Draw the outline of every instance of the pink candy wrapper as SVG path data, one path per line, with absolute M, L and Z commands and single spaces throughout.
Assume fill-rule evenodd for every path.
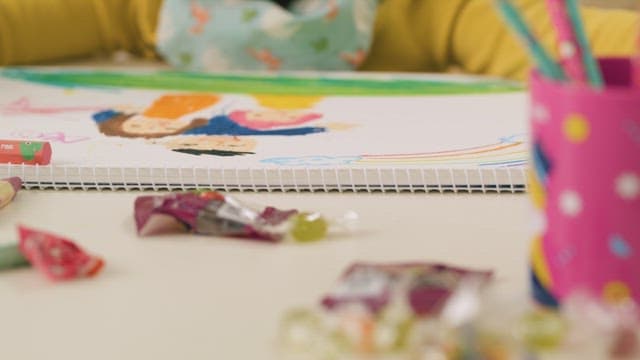
M 374 264 L 362 263 L 353 265 L 347 270 L 331 293 L 323 298 L 322 303 L 326 308 L 331 309 L 352 303 L 356 303 L 366 306 L 372 313 L 377 313 L 385 307 L 394 295 L 399 293 L 406 298 L 409 305 L 416 316 L 425 316 L 437 314 L 453 292 L 459 285 L 463 278 L 476 275 L 488 283 L 493 274 L 489 271 L 475 271 L 438 264 L 420 263 L 394 264 Z
M 142 236 L 181 232 L 191 232 L 208 235 L 246 238 L 270 242 L 281 241 L 286 234 L 286 223 L 292 216 L 298 214 L 296 210 L 283 211 L 272 207 L 267 207 L 260 211 L 255 210 L 229 197 L 216 192 L 202 192 L 200 193 L 185 193 L 171 194 L 164 196 L 141 196 L 136 199 L 134 207 L 134 213 L 138 234 Z
M 101 258 L 88 254 L 81 248 L 69 240 L 55 235 L 21 226 L 18 227 L 19 237 L 19 246 L 20 250 L 30 263 L 47 277 L 54 281 L 61 281 L 93 276 L 100 272 L 105 264 Z

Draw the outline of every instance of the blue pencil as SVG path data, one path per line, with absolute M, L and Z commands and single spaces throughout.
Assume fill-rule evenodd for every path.
M 536 63 L 539 70 L 544 76 L 557 80 L 566 80 L 566 76 L 562 68 L 554 60 L 537 40 L 516 8 L 507 0 L 496 0 L 499 8 L 505 20 L 519 37 L 525 42 L 530 55 Z

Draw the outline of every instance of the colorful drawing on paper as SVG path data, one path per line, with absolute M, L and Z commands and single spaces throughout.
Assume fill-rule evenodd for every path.
M 220 102 L 220 96 L 213 94 L 191 93 L 193 94 L 165 94 L 155 99 L 149 106 L 139 113 L 129 113 L 113 110 L 106 110 L 94 114 L 93 119 L 102 135 L 114 137 L 151 139 L 171 138 L 149 143 L 162 145 L 173 151 L 195 155 L 210 155 L 227 156 L 252 154 L 257 140 L 242 138 L 248 136 L 301 136 L 349 129 L 352 125 L 335 123 L 324 126 L 308 126 L 304 124 L 324 118 L 322 114 L 304 109 L 321 100 L 317 97 L 256 97 L 259 104 L 273 108 L 259 107 L 248 110 L 236 110 L 230 111 L 215 108 Z
M 302 75 L 208 74 L 167 71 L 136 73 L 96 71 L 46 71 L 29 69 L 11 68 L 0 71 L 0 75 L 6 78 L 33 82 L 53 86 L 68 88 L 81 87 L 123 89 L 129 88 L 138 89 L 150 89 L 174 91 L 231 93 L 240 94 L 291 94 L 321 96 L 408 96 L 508 93 L 524 90 L 520 83 L 481 80 L 475 81 L 436 80 L 394 76 L 362 77 L 355 75 Z
M 158 139 L 149 141 L 150 144 L 156 144 L 161 145 L 168 149 L 179 153 L 198 156 L 202 155 L 206 155 L 226 157 L 246 155 L 253 155 L 258 142 L 253 138 L 233 136 L 176 136 L 162 139 Z
M 85 136 L 70 135 L 60 131 L 52 132 L 43 132 L 32 130 L 21 130 L 19 131 L 15 131 L 11 133 L 11 136 L 22 139 L 28 139 L 45 141 L 62 143 L 63 144 L 71 144 L 86 141 L 92 138 Z
M 99 111 L 105 107 L 93 106 L 37 106 L 33 105 L 30 99 L 26 97 L 21 97 L 3 107 L 0 111 L 3 115 L 49 115 L 74 112 Z
M 343 156 L 329 156 L 279 157 L 264 159 L 260 162 L 267 164 L 273 164 L 288 167 L 311 167 L 348 166 L 398 166 L 427 165 L 434 166 L 441 165 L 454 166 L 477 165 L 484 167 L 511 167 L 527 165 L 528 147 L 524 134 L 510 136 L 499 139 L 496 143 L 468 148 L 434 152 L 398 154 L 394 154 Z

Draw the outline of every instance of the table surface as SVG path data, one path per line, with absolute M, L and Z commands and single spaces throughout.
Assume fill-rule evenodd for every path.
M 0 274 L 0 351 L 4 359 L 266 359 L 275 357 L 274 345 L 280 316 L 288 308 L 295 306 L 313 306 L 347 266 L 356 261 L 394 262 L 399 261 L 433 261 L 496 271 L 496 287 L 507 296 L 525 294 L 527 286 L 528 204 L 526 195 L 498 194 L 358 194 L 238 193 L 233 196 L 252 203 L 320 211 L 334 216 L 351 209 L 360 215 L 360 230 L 352 236 L 308 245 L 267 245 L 238 240 L 229 240 L 185 235 L 155 238 L 136 237 L 132 213 L 136 192 L 22 191 L 11 205 L 0 211 L 0 238 L 3 243 L 16 240 L 16 224 L 28 225 L 68 236 L 90 251 L 103 256 L 108 264 L 98 278 L 61 284 L 51 283 L 31 269 L 13 270 Z

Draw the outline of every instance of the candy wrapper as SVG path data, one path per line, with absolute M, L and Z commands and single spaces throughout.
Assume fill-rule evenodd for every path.
M 19 247 L 20 251 L 28 261 L 48 278 L 54 281 L 61 281 L 94 276 L 100 272 L 104 265 L 103 259 L 87 253 L 81 248 L 69 240 L 56 235 L 21 226 L 18 227 L 19 239 Z
M 506 297 L 488 283 L 489 273 L 429 264 L 406 264 L 392 265 L 358 264 L 351 267 L 339 281 L 337 289 L 323 299 L 323 306 L 292 309 L 283 315 L 278 340 L 282 359 L 349 359 L 468 360 L 503 360 L 512 359 L 561 360 L 640 359 L 640 314 L 634 301 L 612 305 L 596 297 L 579 294 L 569 296 L 558 311 L 538 306 L 524 294 L 519 298 Z M 435 296 L 424 296 L 410 300 L 415 277 L 423 279 L 419 282 L 441 290 Z M 420 306 L 414 306 L 421 301 L 425 302 Z
M 414 335 L 419 341 L 412 344 L 411 353 L 424 353 L 439 354 L 442 359 L 538 359 L 542 360 L 573 359 L 587 360 L 606 359 L 640 359 L 638 335 L 637 309 L 631 304 L 613 307 L 601 302 L 597 298 L 578 295 L 569 296 L 559 311 L 541 307 L 525 299 L 506 298 L 495 292 L 479 292 L 477 288 L 463 283 L 446 304 L 438 322 L 425 326 L 428 322 L 421 323 Z
M 369 264 L 364 263 L 351 266 L 340 279 L 334 290 L 322 300 L 322 304 L 330 310 L 347 304 L 358 303 L 365 306 L 373 313 L 379 313 L 389 302 L 394 293 L 402 292 L 406 297 L 407 302 L 415 316 L 426 316 L 438 313 L 460 281 L 468 276 L 477 276 L 488 282 L 492 276 L 490 271 L 475 271 L 438 264 L 420 263 L 394 264 Z
M 335 288 L 321 300 L 322 307 L 294 309 L 285 314 L 281 323 L 280 336 L 280 348 L 285 358 L 300 359 L 334 358 L 345 359 L 366 357 L 371 359 L 408 358 L 418 348 L 423 349 L 425 334 L 436 334 L 438 338 L 434 342 L 445 347 L 449 346 L 448 352 L 452 352 L 455 347 L 452 328 L 440 324 L 441 313 L 455 291 L 465 279 L 476 279 L 478 286 L 483 287 L 488 284 L 492 276 L 489 271 L 475 271 L 438 264 L 420 263 L 394 264 L 373 264 L 362 263 L 351 266 L 339 280 Z
M 350 213 L 334 221 L 330 221 L 318 213 L 308 213 L 295 210 L 282 210 L 272 207 L 266 207 L 259 210 L 242 203 L 232 197 L 217 192 L 207 191 L 171 194 L 164 196 L 141 196 L 136 199 L 134 213 L 138 234 L 144 236 L 180 232 L 190 232 L 206 235 L 244 238 L 270 242 L 278 242 L 289 239 L 298 242 L 309 242 L 324 239 L 332 229 L 350 230 L 357 219 L 356 214 Z
M 5 179 L 0 180 L 0 208 L 2 208 L 9 204 L 14 198 L 22 186 L 22 182 L 20 178 L 16 177 Z

